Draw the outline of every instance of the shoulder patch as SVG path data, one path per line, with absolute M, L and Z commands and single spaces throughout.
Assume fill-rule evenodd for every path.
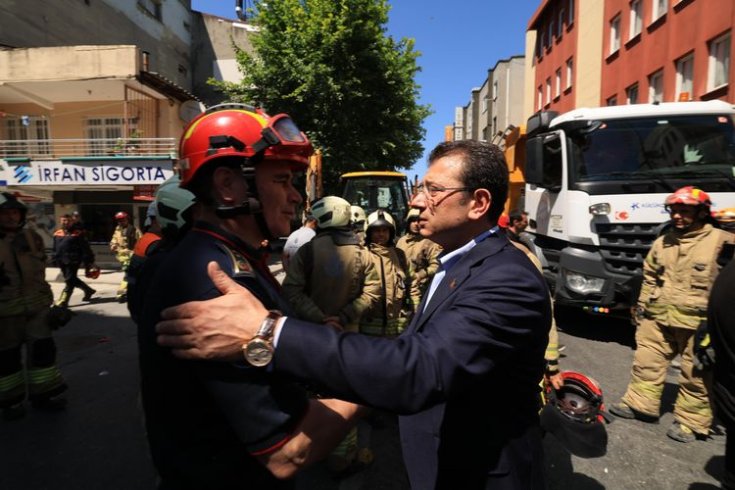
M 241 253 L 236 250 L 232 250 L 230 247 L 224 246 L 223 248 L 226 250 L 232 261 L 233 269 L 233 278 L 242 277 L 256 277 L 252 266 L 246 257 Z

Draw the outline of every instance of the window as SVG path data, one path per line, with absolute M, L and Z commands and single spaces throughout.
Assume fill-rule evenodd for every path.
M 651 21 L 654 22 L 664 15 L 666 14 L 668 6 L 668 0 L 653 0 L 652 5 L 652 16 Z
M 637 104 L 638 100 L 639 88 L 637 83 L 632 85 L 626 89 L 626 94 L 627 104 Z
M 481 103 L 481 111 L 482 113 L 486 113 L 488 109 L 488 99 L 486 98 L 482 98 Z
M 677 71 L 676 76 L 676 100 L 682 100 L 686 101 L 691 100 L 693 87 L 693 53 L 680 59 L 676 63 L 676 67 Z
M 663 102 L 663 70 L 660 70 L 649 76 L 649 98 L 648 96 L 649 103 L 659 102 Z
M 88 118 L 84 121 L 86 137 L 90 140 L 90 146 L 89 151 L 91 155 L 101 155 L 120 150 L 124 150 L 123 146 L 124 130 L 124 118 L 120 117 L 100 117 L 98 118 Z M 128 131 L 132 134 L 137 128 L 135 120 L 131 118 L 128 123 Z
M 629 39 L 632 39 L 640 34 L 642 29 L 642 5 L 641 0 L 633 0 L 630 4 L 630 14 L 629 35 Z
M 572 26 L 574 19 L 574 8 L 575 0 L 569 0 L 568 7 L 568 23 L 567 21 L 568 26 Z
M 560 68 L 556 70 L 555 79 L 555 88 L 554 92 L 555 98 L 559 97 L 561 93 L 561 83 L 562 73 L 561 68 Z
M 554 24 L 554 22 L 553 17 L 550 17 L 549 20 L 547 27 L 547 36 L 548 46 L 546 47 L 550 48 L 553 44 Z
M 498 94 L 498 82 L 496 79 L 493 83 L 493 91 L 492 96 L 493 100 L 497 100 Z
M 543 106 L 543 93 L 542 86 L 539 86 L 537 90 L 537 110 L 541 110 Z
M 570 58 L 566 61 L 566 82 L 565 89 L 571 88 L 573 79 L 573 60 L 574 59 Z
M 547 105 L 551 103 L 551 89 L 552 85 L 551 78 L 547 78 L 546 83 L 546 103 Z
M 620 15 L 618 15 L 610 21 L 609 54 L 614 54 L 619 50 L 620 46 Z
M 557 38 L 561 40 L 563 33 L 563 26 L 565 14 L 565 9 L 562 7 L 559 11 L 558 15 L 557 24 Z
M 21 157 L 37 155 L 46 155 L 50 154 L 48 120 L 42 116 L 6 116 L 5 121 L 5 128 L 8 141 L 5 141 L 4 148 L 0 155 L 6 157 Z
M 607 99 L 606 104 L 608 106 L 616 106 L 617 104 L 617 98 L 616 96 L 612 96 Z
M 730 32 L 714 40 L 709 43 L 709 61 L 707 85 L 708 91 L 728 84 L 730 57 L 730 49 L 731 37 Z
M 161 0 L 138 0 L 138 6 L 144 10 L 148 14 L 160 21 L 162 20 L 162 15 Z

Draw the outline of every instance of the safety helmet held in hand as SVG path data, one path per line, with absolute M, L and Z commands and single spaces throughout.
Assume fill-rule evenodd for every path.
M 362 207 L 355 205 L 351 205 L 351 221 L 353 225 L 358 225 L 362 226 L 366 220 L 366 213 Z
M 158 222 L 162 230 L 172 227 L 179 230 L 191 220 L 187 212 L 195 203 L 195 195 L 180 186 L 180 176 L 174 175 L 161 184 L 156 192 L 155 199 Z
M 670 206 L 674 204 L 682 204 L 686 205 L 710 207 L 712 203 L 708 194 L 700 189 L 693 186 L 686 186 L 677 190 L 666 198 L 665 202 L 665 206 Z
M 241 104 L 223 104 L 210 108 L 190 122 L 180 139 L 178 168 L 181 178 L 181 186 L 187 189 L 199 170 L 210 161 L 224 157 L 242 157 L 244 166 L 251 167 L 263 160 L 283 160 L 292 162 L 300 170 L 304 170 L 313 151 L 313 147 L 304 133 L 300 131 L 291 118 L 285 114 L 279 114 L 271 117 L 260 109 Z
M 93 279 L 97 279 L 100 275 L 100 268 L 96 265 L 93 264 L 85 268 L 85 277 L 88 278 Z
M 312 215 L 317 219 L 317 224 L 318 228 L 323 229 L 337 227 L 342 227 L 350 225 L 351 219 L 351 207 L 348 201 L 342 198 L 335 196 L 325 196 L 312 205 L 311 211 Z
M 580 457 L 589 458 L 602 456 L 606 453 L 607 445 L 607 434 L 605 426 L 605 411 L 602 391 L 596 381 L 580 373 L 572 371 L 563 371 L 562 376 L 564 384 L 560 389 L 556 390 L 549 385 L 545 389 L 546 404 L 541 412 L 541 426 L 548 432 L 552 433 L 571 453 Z
M 120 221 L 120 220 L 129 219 L 129 215 L 125 212 L 123 211 L 119 211 L 121 212 L 116 213 L 114 217 L 116 221 L 117 220 Z

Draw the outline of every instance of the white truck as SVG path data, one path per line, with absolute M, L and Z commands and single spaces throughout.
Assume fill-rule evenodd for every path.
M 735 207 L 735 106 L 722 101 L 630 105 L 596 108 L 580 108 L 561 115 L 551 112 L 538 112 L 528 119 L 526 148 L 524 209 L 529 213 L 529 238 L 544 267 L 544 272 L 558 304 L 579 307 L 594 313 L 628 313 L 630 304 L 635 304 L 642 280 L 642 262 L 655 239 L 667 225 L 669 218 L 663 204 L 667 195 L 685 185 L 694 185 L 709 193 L 713 202 L 713 210 Z

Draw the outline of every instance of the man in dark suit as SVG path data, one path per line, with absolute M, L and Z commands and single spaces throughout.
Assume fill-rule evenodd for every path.
M 544 489 L 541 435 L 538 425 L 539 383 L 544 371 L 544 355 L 550 324 L 550 298 L 543 278 L 525 255 L 498 233 L 496 223 L 507 197 L 508 173 L 503 154 L 496 146 L 476 141 L 441 143 L 429 156 L 429 169 L 411 206 L 420 210 L 421 234 L 442 246 L 441 267 L 405 333 L 393 340 L 337 332 L 319 325 L 282 317 L 273 332 L 257 330 L 267 312 L 260 302 L 237 287 L 212 264 L 208 265 L 211 278 L 224 295 L 216 300 L 186 304 L 164 311 L 164 321 L 158 324 L 159 344 L 173 348 L 178 357 L 241 361 L 254 346 L 261 346 L 258 362 L 270 361 L 268 368 L 309 381 L 326 393 L 399 413 L 404 460 L 413 489 Z M 267 346 L 272 339 L 275 346 L 271 359 Z

